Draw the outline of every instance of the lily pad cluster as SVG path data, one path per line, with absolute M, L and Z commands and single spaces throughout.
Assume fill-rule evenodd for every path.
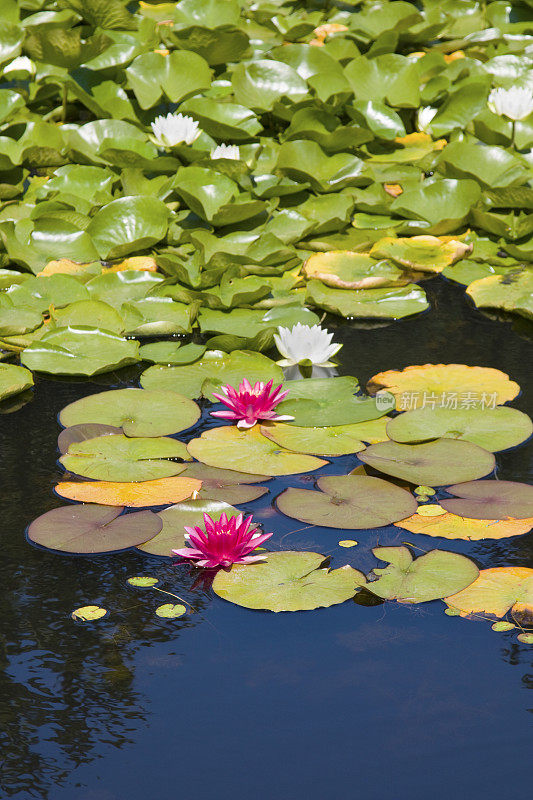
M 349 318 L 401 319 L 429 308 L 423 280 L 439 274 L 465 285 L 472 304 L 531 317 L 533 242 L 531 167 L 533 112 L 513 122 L 487 102 L 491 89 L 529 86 L 531 31 L 526 5 L 451 0 L 445 4 L 369 1 L 315 7 L 293 1 L 184 0 L 159 3 L 89 0 L 4 0 L 0 38 L 0 355 L 17 359 L 30 372 L 88 376 L 140 362 L 183 365 L 198 361 L 205 351 L 268 351 L 278 325 L 315 324 L 324 311 Z M 0 387 L 0 399 L 31 386 L 29 374 Z M 142 337 L 195 334 L 187 345 L 162 341 L 141 345 Z
M 273 511 L 320 530 L 329 551 L 331 532 L 358 530 L 365 537 L 392 524 L 411 532 L 452 539 L 488 539 L 527 534 L 533 525 L 533 487 L 494 479 L 495 452 L 519 445 L 532 434 L 531 419 L 506 404 L 449 413 L 450 409 L 425 406 L 399 413 L 394 410 L 402 389 L 412 384 L 426 396 L 437 387 L 451 387 L 462 375 L 503 402 L 520 390 L 503 372 L 459 365 L 425 365 L 373 376 L 367 387 L 376 394 L 363 395 L 355 377 L 292 380 L 283 384 L 289 395 L 277 407 L 291 410 L 292 421 L 258 423 L 246 430 L 231 424 L 204 426 L 195 398 L 203 395 L 208 411 L 214 407 L 208 396 L 226 372 L 222 357 L 195 369 L 193 365 L 150 367 L 145 374 L 163 379 L 164 388 L 130 388 L 96 393 L 70 404 L 60 412 L 59 463 L 67 473 L 55 493 L 73 503 L 50 510 L 30 524 L 27 537 L 36 544 L 60 552 L 79 554 L 109 553 L 134 547 L 141 553 L 167 559 L 187 545 L 185 530 L 202 525 L 205 513 L 214 521 L 239 515 L 241 507 L 269 492 L 269 481 L 307 473 L 311 487 L 280 486 Z M 370 596 L 374 602 L 391 601 L 414 603 L 445 600 L 448 615 L 484 615 L 498 618 L 508 631 L 519 627 L 525 643 L 533 618 L 529 572 L 527 568 L 481 570 L 466 556 L 434 548 L 415 557 L 407 546 L 373 547 L 373 555 L 388 567 L 375 566 L 368 575 L 350 565 L 332 566 L 322 553 L 293 550 L 281 551 L 270 541 L 260 562 L 218 570 L 211 578 L 214 593 L 244 608 L 278 612 L 318 609 Z M 314 475 L 338 456 L 353 460 L 350 474 Z M 184 605 L 168 603 L 154 611 L 160 618 L 177 619 L 188 612 Z M 246 375 L 238 353 L 227 354 L 236 383 Z M 154 588 L 158 578 L 144 576 L 129 578 L 130 586 Z M 266 355 L 248 354 L 264 367 L 270 362 Z M 358 544 L 342 538 L 340 548 Z M 513 622 L 503 619 L 510 609 Z

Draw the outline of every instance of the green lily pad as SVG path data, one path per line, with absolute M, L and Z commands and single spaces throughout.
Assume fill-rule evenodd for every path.
M 163 239 L 167 232 L 169 212 L 165 204 L 160 200 L 154 197 L 140 195 L 131 197 L 122 197 L 104 206 L 95 214 L 87 228 L 87 232 L 91 237 L 100 257 L 104 259 L 119 258 L 139 250 L 147 249 Z
M 398 319 L 427 310 L 430 307 L 424 290 L 415 284 L 410 284 L 400 287 L 386 287 L 366 289 L 359 289 L 351 291 L 329 287 L 317 280 L 310 280 L 306 288 L 306 300 L 310 305 L 347 318 L 375 318 Z
M 20 393 L 28 389 L 34 385 L 33 376 L 29 370 L 17 365 L 7 364 L 0 363 L 0 401 L 12 396 Z
M 389 258 L 407 268 L 433 273 L 441 272 L 445 268 L 472 250 L 472 246 L 457 240 L 443 242 L 435 236 L 423 235 L 406 238 L 385 237 L 377 242 L 372 246 L 371 253 L 375 258 Z
M 48 311 L 50 307 L 60 308 L 74 302 L 89 299 L 89 295 L 86 287 L 82 285 L 78 279 L 72 276 L 59 274 L 42 277 L 33 277 L 21 284 L 13 286 L 5 292 L 5 297 L 12 301 L 13 306 L 29 308 L 42 313 Z
M 156 608 L 155 613 L 159 618 L 173 619 L 178 618 L 184 615 L 187 611 L 186 607 L 182 604 L 177 604 L 167 603 L 161 605 Z
M 198 438 L 190 441 L 187 446 L 189 453 L 198 460 L 209 466 L 231 469 L 237 471 L 247 472 L 252 468 L 256 473 L 274 476 L 296 474 L 313 470 L 324 466 L 327 462 L 312 456 L 297 454 L 283 449 L 262 435 L 257 425 L 249 430 L 241 430 L 234 426 L 224 426 L 208 429 Z
M 365 529 L 383 526 L 410 516 L 417 511 L 417 503 L 414 497 L 407 491 L 381 479 L 365 476 L 347 475 L 321 478 L 316 482 L 320 491 L 288 488 L 276 499 L 277 506 L 282 513 L 306 523 L 319 526 L 346 529 Z
M 276 383 L 283 383 L 283 373 L 280 367 L 270 359 L 260 354 L 243 351 L 234 351 L 228 354 L 218 351 L 207 351 L 201 359 L 190 365 L 173 367 L 155 366 L 148 368 L 142 375 L 140 381 L 143 388 L 153 390 L 172 390 L 193 398 L 205 396 L 213 400 L 212 393 L 222 384 L 237 385 L 246 377 L 252 384 L 257 381 L 267 382 L 272 379 Z M 204 384 L 209 378 L 209 387 L 204 389 Z
M 517 313 L 529 319 L 533 319 L 533 273 L 531 269 L 519 269 L 510 271 L 504 275 L 494 275 L 476 280 L 469 285 L 466 291 L 478 308 L 498 308 L 504 311 Z
M 135 576 L 127 579 L 127 583 L 134 587 L 141 588 L 150 588 L 156 585 L 160 581 L 156 578 L 147 576 Z
M 149 297 L 122 305 L 121 309 L 125 322 L 125 330 L 128 335 L 145 336 L 151 336 L 190 333 L 193 316 L 195 312 L 192 307 L 165 297 Z
M 384 442 L 371 445 L 359 455 L 361 461 L 379 471 L 418 485 L 423 484 L 431 487 L 450 484 L 459 481 L 468 481 L 483 477 L 495 468 L 495 459 L 493 454 L 470 442 L 451 439 L 438 439 L 427 443 L 411 445 L 394 442 Z
M 533 486 L 517 482 L 498 480 L 483 480 L 479 481 L 470 481 L 450 486 L 446 489 L 449 493 L 455 495 L 457 499 L 445 498 L 440 501 L 443 508 L 452 513 L 461 516 L 474 519 L 528 519 L 533 516 Z
M 331 252 L 313 254 L 305 263 L 303 270 L 308 279 L 316 279 L 329 286 L 341 289 L 366 289 L 397 284 L 403 274 L 402 270 L 385 260 L 376 260 L 368 255 L 349 251 L 329 251 Z
M 288 397 L 280 403 L 276 410 L 281 415 L 293 416 L 294 420 L 289 424 L 301 427 L 326 427 L 345 425 L 374 420 L 384 416 L 393 406 L 393 399 L 388 403 L 388 396 L 383 395 L 378 398 L 370 398 L 353 394 L 360 388 L 356 378 L 346 376 L 322 379 L 317 378 L 289 381 L 283 387 L 289 391 Z
M 142 481 L 175 476 L 183 471 L 183 464 L 170 460 L 178 458 L 190 460 L 185 444 L 175 439 L 166 437 L 129 438 L 121 434 L 109 436 L 101 436 L 81 442 L 71 444 L 66 454 L 59 459 L 64 468 L 68 471 L 81 476 L 100 480 L 122 482 Z
M 149 437 L 158 437 L 190 428 L 200 418 L 200 410 L 196 404 L 184 396 L 171 391 L 147 390 L 129 388 L 98 393 L 81 399 L 66 406 L 59 415 L 59 422 L 66 427 L 91 422 L 97 422 L 122 428 L 126 436 Z
M 27 535 L 30 541 L 50 549 L 71 553 L 102 553 L 125 549 L 137 545 L 154 536 L 161 530 L 162 523 L 158 516 L 151 511 L 144 511 L 122 514 L 123 508 L 92 504 L 60 506 L 43 514 L 30 524 Z
M 269 492 L 268 487 L 249 485 L 270 480 L 271 476 L 249 474 L 227 469 L 213 467 L 197 462 L 187 464 L 182 476 L 202 480 L 202 485 L 197 495 L 198 499 L 226 502 L 237 505 L 251 502 Z
M 148 109 L 157 104 L 163 94 L 172 102 L 176 103 L 209 87 L 211 80 L 211 72 L 205 60 L 199 55 L 188 50 L 176 50 L 166 56 L 156 52 L 152 53 L 144 53 L 136 57 L 126 71 L 127 80 L 137 99 L 141 108 Z
M 515 409 L 504 406 L 489 408 L 456 409 L 424 406 L 425 407 L 401 414 L 389 422 L 387 428 L 387 435 L 396 442 L 409 443 L 420 442 L 441 437 L 469 441 L 487 450 L 494 452 L 516 446 L 530 437 L 533 432 L 533 425 L 529 416 Z
M 286 551 L 268 554 L 264 563 L 245 565 L 233 565 L 230 571 L 218 571 L 213 583 L 213 589 L 217 595 L 228 601 L 246 608 L 268 610 L 276 612 L 310 610 L 339 604 L 351 598 L 366 581 L 362 573 L 348 566 L 333 570 L 322 567 L 326 558 L 319 553 Z
M 0 307 L 0 336 L 5 337 L 5 336 L 20 335 L 34 330 L 40 326 L 42 322 L 42 313 L 31 308 L 27 308 L 11 305 L 13 306 Z M 4 303 L 8 300 L 5 297 Z
M 377 581 L 368 582 L 367 589 L 383 599 L 396 600 L 410 603 L 425 602 L 446 597 L 464 589 L 475 581 L 479 574 L 477 566 L 469 559 L 462 555 L 440 550 L 434 550 L 414 559 L 406 546 L 398 547 L 377 547 L 372 551 L 378 559 L 388 562 L 389 566 L 382 568 L 374 568 L 373 572 L 379 576 Z
M 140 359 L 158 364 L 173 366 L 179 366 L 195 362 L 206 352 L 206 346 L 193 343 L 183 345 L 179 342 L 167 342 L 163 341 L 142 345 L 139 351 Z
M 365 445 L 357 437 L 357 424 L 353 425 L 322 427 L 299 427 L 282 423 L 276 423 L 269 425 L 261 425 L 261 434 L 286 449 L 302 453 L 323 456 L 338 456 L 358 452 L 365 449 Z
M 137 362 L 139 346 L 138 342 L 125 339 L 103 330 L 81 326 L 73 328 L 69 327 L 52 330 L 26 348 L 21 357 L 21 363 L 29 369 L 53 374 L 76 375 L 84 375 L 89 376 L 119 368 Z
M 81 326 L 96 328 L 119 335 L 123 334 L 125 330 L 124 320 L 121 316 L 113 307 L 102 301 L 94 300 L 82 300 L 70 304 L 63 308 L 53 313 L 53 319 L 56 327 L 66 327 L 77 328 Z
M 224 512 L 228 517 L 237 516 L 240 512 L 228 503 L 202 499 L 196 499 L 183 502 L 169 507 L 157 513 L 162 522 L 162 529 L 153 538 L 139 545 L 138 549 L 146 553 L 159 556 L 174 557 L 172 550 L 186 547 L 185 532 L 185 527 L 205 526 L 203 516 L 206 512 L 212 519 L 218 520 Z
M 142 299 L 153 289 L 165 281 L 162 276 L 146 270 L 124 270 L 124 271 L 105 273 L 92 278 L 85 286 L 93 299 L 101 300 L 119 311 L 123 304 Z
M 62 456 L 66 454 L 71 444 L 82 442 L 87 440 L 106 435 L 123 434 L 122 428 L 107 425 L 98 423 L 84 423 L 66 428 L 59 434 L 58 441 L 58 448 Z
M 91 622 L 102 618 L 108 614 L 107 610 L 101 607 L 94 605 L 90 605 L 75 609 L 71 615 L 74 620 L 80 622 Z

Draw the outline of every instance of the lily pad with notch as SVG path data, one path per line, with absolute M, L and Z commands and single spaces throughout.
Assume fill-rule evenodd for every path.
M 445 498 L 440 501 L 443 508 L 452 513 L 474 519 L 525 519 L 533 517 L 533 486 L 518 482 L 499 480 L 474 480 L 449 486 L 447 490 L 455 498 Z

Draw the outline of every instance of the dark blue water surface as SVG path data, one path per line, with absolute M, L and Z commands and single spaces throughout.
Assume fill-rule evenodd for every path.
M 359 797 L 369 800 L 520 800 L 531 797 L 533 649 L 517 642 L 515 633 L 493 633 L 488 622 L 447 617 L 441 601 L 412 606 L 393 603 L 365 606 L 352 602 L 312 612 L 276 614 L 245 610 L 215 597 L 208 585 L 194 587 L 195 571 L 132 551 L 97 557 L 66 557 L 33 547 L 25 540 L 25 528 L 33 518 L 62 503 L 51 490 L 62 474 L 56 463 L 57 413 L 73 399 L 107 388 L 137 384 L 135 372 L 102 376 L 88 383 L 37 379 L 34 401 L 0 418 L 2 466 L 2 522 L 1 613 L 3 644 L 0 671 L 3 742 L 0 798 L 60 800 L 250 800 L 316 800 Z M 513 406 L 532 412 L 531 347 L 526 323 L 492 320 L 469 307 L 462 288 L 436 279 L 425 283 L 433 305 L 430 313 L 391 324 L 330 322 L 343 345 L 341 373 L 357 375 L 363 385 L 375 372 L 415 364 L 453 362 L 501 368 L 522 385 L 523 392 Z M 371 547 L 407 541 L 426 550 L 436 546 L 470 555 L 480 567 L 518 565 L 533 567 L 532 535 L 472 543 L 420 537 L 394 527 L 350 532 L 304 527 L 275 511 L 271 503 L 284 485 L 311 486 L 309 476 L 296 476 L 269 483 L 270 493 L 247 507 L 275 533 L 271 545 L 277 549 L 309 549 L 331 555 L 334 567 L 348 562 L 365 571 L 377 565 Z M 163 621 L 153 614 L 165 595 L 128 588 L 126 578 L 138 574 L 157 575 L 161 585 L 190 601 L 197 611 L 178 620 Z M 498 476 L 503 479 L 531 480 L 532 442 L 498 456 Z M 92 625 L 74 624 L 69 613 L 78 606 L 96 603 L 110 610 L 106 619 Z M 358 463 L 355 456 L 342 458 L 322 471 L 343 474 Z M 361 544 L 349 550 L 338 547 L 338 539 L 354 537 Z

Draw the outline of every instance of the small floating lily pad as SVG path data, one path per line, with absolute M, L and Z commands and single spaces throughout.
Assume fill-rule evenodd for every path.
M 59 421 L 65 427 L 88 422 L 96 422 L 121 427 L 127 436 L 138 437 L 155 437 L 178 432 L 191 427 L 200 418 L 200 409 L 191 399 L 172 391 L 149 391 L 141 389 L 129 388 L 98 393 L 78 400 L 65 407 L 59 415 Z
M 51 549 L 71 553 L 101 553 L 124 549 L 137 545 L 161 531 L 162 522 L 153 511 L 146 511 L 124 514 L 121 506 L 113 507 L 98 505 L 70 505 L 60 507 L 45 513 L 32 522 L 28 529 L 28 538 L 35 543 Z
M 91 622 L 103 618 L 108 613 L 107 610 L 96 605 L 90 605 L 75 609 L 71 615 L 75 621 L 84 622 Z
M 71 444 L 66 455 L 62 456 L 59 460 L 66 470 L 81 476 L 95 479 L 111 481 L 141 481 L 174 476 L 182 472 L 184 465 L 170 459 L 190 460 L 190 456 L 184 443 L 169 437 L 129 438 L 121 434 L 110 436 L 103 436 Z
M 348 566 L 333 570 L 322 567 L 326 558 L 320 553 L 285 551 L 266 554 L 266 561 L 249 565 L 233 565 L 229 571 L 218 571 L 213 583 L 213 589 L 217 595 L 228 601 L 247 608 L 267 610 L 276 612 L 309 610 L 339 604 L 353 597 L 358 588 L 365 585 L 366 581 L 362 573 Z
M 445 597 L 452 591 L 456 592 L 464 589 L 475 581 L 479 574 L 478 568 L 470 559 L 458 554 L 440 550 L 433 550 L 415 559 L 414 560 L 408 548 L 402 546 L 398 547 L 377 547 L 372 551 L 378 559 L 388 562 L 389 566 L 382 568 L 374 568 L 373 572 L 379 576 L 377 581 L 367 583 L 367 588 L 373 593 L 384 599 L 393 599 L 408 603 L 424 602 Z
M 277 499 L 277 506 L 282 513 L 306 523 L 323 527 L 351 529 L 365 529 L 383 526 L 412 515 L 417 507 L 416 500 L 409 492 L 381 479 L 372 477 L 347 475 L 348 476 L 329 476 L 318 479 L 317 484 L 320 491 L 315 491 L 288 487 Z
M 493 408 L 432 408 L 428 406 L 411 411 L 407 411 L 389 422 L 387 429 L 388 436 L 395 441 L 407 443 L 416 442 L 443 437 L 466 440 L 493 452 L 516 446 L 530 437 L 533 432 L 533 424 L 529 416 L 516 409 L 500 406 Z
M 134 587 L 143 588 L 149 588 L 156 585 L 160 581 L 156 578 L 147 576 L 136 576 L 127 579 L 127 583 Z
M 533 486 L 518 482 L 494 480 L 470 481 L 454 485 L 448 487 L 447 491 L 458 499 L 446 498 L 441 501 L 442 506 L 448 511 L 458 515 L 475 519 L 504 519 L 508 518 L 521 519 L 533 517 Z
M 155 613 L 158 617 L 162 618 L 173 619 L 178 618 L 186 614 L 187 609 L 184 605 L 180 604 L 167 603 L 163 604 L 156 608 Z
M 417 484 L 425 484 L 431 486 L 447 485 L 458 481 L 460 476 L 463 481 L 484 477 L 496 467 L 494 455 L 472 443 L 460 440 L 448 439 L 439 439 L 426 443 L 413 445 L 401 444 L 394 442 L 383 442 L 370 446 L 359 455 L 360 460 L 383 473 Z
M 241 430 L 234 426 L 223 426 L 205 430 L 200 437 L 189 442 L 186 448 L 194 458 L 210 466 L 246 472 L 253 470 L 258 474 L 263 473 L 270 476 L 294 474 L 311 471 L 324 466 L 327 462 L 312 456 L 295 453 L 282 448 L 263 436 L 257 426 L 247 430 Z
M 186 547 L 185 532 L 185 526 L 192 527 L 199 526 L 203 527 L 204 523 L 203 516 L 205 512 L 217 521 L 224 512 L 228 517 L 237 516 L 240 512 L 228 503 L 199 499 L 182 502 L 158 512 L 158 516 L 162 522 L 162 529 L 151 539 L 138 546 L 139 550 L 153 555 L 173 557 L 172 550 Z

